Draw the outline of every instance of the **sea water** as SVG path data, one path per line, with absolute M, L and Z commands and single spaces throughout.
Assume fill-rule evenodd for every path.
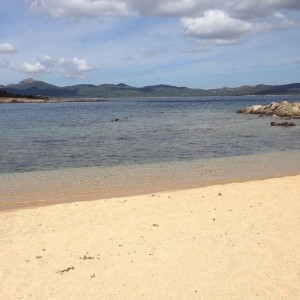
M 264 117 L 236 114 L 237 109 L 248 105 L 269 103 L 273 101 L 300 101 L 300 96 L 245 96 L 241 97 L 149 98 L 110 99 L 110 101 L 81 103 L 17 104 L 0 104 L 0 203 L 30 201 L 58 201 L 69 198 L 88 199 L 135 193 L 146 191 L 189 187 L 234 180 L 281 176 L 287 174 L 297 174 L 300 169 L 300 120 L 293 120 L 298 126 L 287 128 L 270 126 L 271 121 L 280 121 L 278 117 Z

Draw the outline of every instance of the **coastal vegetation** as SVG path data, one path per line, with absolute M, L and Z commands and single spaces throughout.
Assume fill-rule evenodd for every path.
M 37 99 L 38 97 L 31 95 L 16 94 L 10 93 L 4 90 L 1 90 L 0 88 L 0 98 L 24 98 L 33 99 Z

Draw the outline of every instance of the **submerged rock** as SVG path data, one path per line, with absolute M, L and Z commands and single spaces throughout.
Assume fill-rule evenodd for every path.
M 239 109 L 236 111 L 237 113 L 248 114 L 269 115 L 273 115 L 281 117 L 283 117 L 300 118 L 300 102 L 290 103 L 287 101 L 283 101 L 280 103 L 273 102 L 269 104 L 264 106 L 260 105 L 254 105 Z
M 280 122 L 282 123 L 271 122 L 271 126 L 280 126 L 287 127 L 296 126 L 296 124 L 292 122 Z

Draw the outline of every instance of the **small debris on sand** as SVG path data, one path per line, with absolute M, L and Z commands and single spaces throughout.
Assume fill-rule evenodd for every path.
M 61 275 L 64 273 L 68 272 L 72 270 L 76 270 L 75 269 L 72 265 L 72 267 L 69 267 L 63 270 L 58 271 L 57 273 L 59 273 Z

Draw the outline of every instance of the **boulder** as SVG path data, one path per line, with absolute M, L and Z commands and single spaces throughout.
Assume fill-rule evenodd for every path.
M 252 107 L 247 107 L 239 109 L 236 111 L 236 113 L 247 114 L 251 113 L 252 109 Z
M 285 106 L 289 105 L 288 101 L 284 100 L 286 101 L 283 101 L 279 104 Z
M 280 105 L 274 112 L 275 115 L 282 117 L 287 117 L 300 116 L 300 109 L 296 106 L 294 107 L 286 105 Z
M 259 112 L 263 110 L 263 106 L 261 105 L 254 105 L 253 104 L 251 113 L 254 114 L 259 114 L 262 112 Z
M 250 114 L 250 113 L 252 114 L 256 114 L 256 113 L 258 110 L 263 108 L 263 106 L 261 105 L 252 105 L 254 106 L 250 106 L 237 110 L 237 113 Z

